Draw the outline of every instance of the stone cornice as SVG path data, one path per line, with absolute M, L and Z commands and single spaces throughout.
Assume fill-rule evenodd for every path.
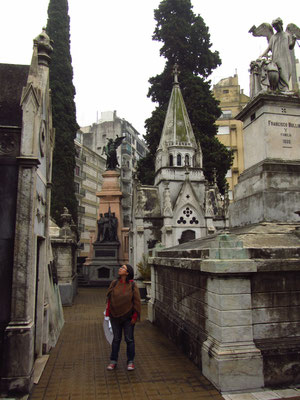
M 25 156 L 21 156 L 17 157 L 18 164 L 21 166 L 29 168 L 37 167 L 40 163 L 39 159 L 35 157 Z
M 285 104 L 290 103 L 294 104 L 297 103 L 300 105 L 300 97 L 296 95 L 280 94 L 273 94 L 265 92 L 259 94 L 250 101 L 245 107 L 235 118 L 235 119 L 243 121 L 245 117 L 249 115 L 250 111 L 254 111 L 255 110 L 265 102 L 281 103 Z

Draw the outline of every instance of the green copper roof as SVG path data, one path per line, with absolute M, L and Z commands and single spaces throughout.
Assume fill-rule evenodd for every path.
M 190 121 L 186 108 L 179 85 L 176 78 L 171 95 L 160 141 L 159 148 L 164 149 L 170 146 L 179 145 L 186 144 L 184 145 L 189 145 L 195 148 L 196 146 L 196 142 L 195 138 Z

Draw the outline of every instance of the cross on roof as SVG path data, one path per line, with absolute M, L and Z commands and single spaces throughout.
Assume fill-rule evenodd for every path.
M 180 83 L 178 81 L 178 76 L 180 73 L 179 68 L 177 63 L 175 63 L 173 68 L 174 82 L 176 84 Z

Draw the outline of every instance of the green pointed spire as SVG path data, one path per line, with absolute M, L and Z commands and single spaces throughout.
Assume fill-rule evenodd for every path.
M 174 80 L 173 87 L 171 95 L 161 137 L 158 149 L 166 150 L 170 146 L 183 145 L 181 144 L 189 145 L 194 148 L 196 148 L 196 142 L 193 130 L 191 124 L 183 98 L 178 81 L 179 70 L 176 63 L 173 70 Z

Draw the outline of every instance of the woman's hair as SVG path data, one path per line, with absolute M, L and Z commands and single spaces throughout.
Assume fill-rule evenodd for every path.
M 126 278 L 127 281 L 132 280 L 134 277 L 134 272 L 133 268 L 130 264 L 126 264 L 128 274 Z

